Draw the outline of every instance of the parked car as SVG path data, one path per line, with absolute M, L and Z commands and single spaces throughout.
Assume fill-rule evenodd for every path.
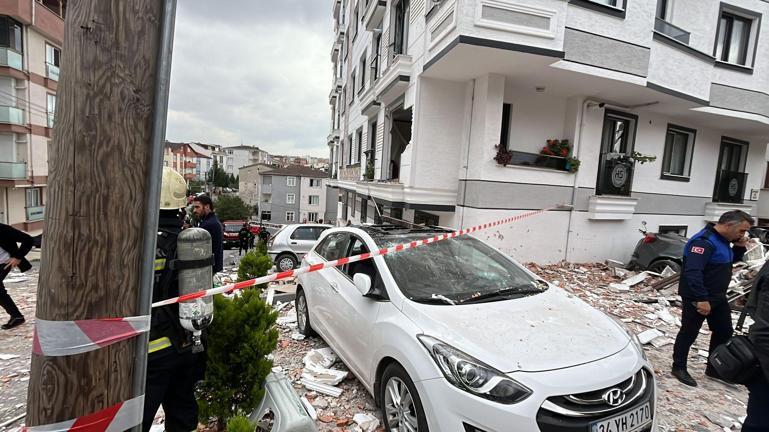
M 647 228 L 646 222 L 642 222 L 642 228 L 638 230 L 644 237 L 638 241 L 627 268 L 631 270 L 648 270 L 657 273 L 662 273 L 666 267 L 670 267 L 674 272 L 679 273 L 682 266 L 684 248 L 689 238 L 676 233 L 657 233 L 649 232 Z
M 239 230 L 244 226 L 245 221 L 241 220 L 228 220 L 223 222 L 223 246 L 226 250 L 231 247 L 239 247 Z
M 323 232 L 331 227 L 330 225 L 314 224 L 294 224 L 285 226 L 275 233 L 267 242 L 268 253 L 279 271 L 286 271 L 296 268 L 303 257 L 314 245 L 317 240 Z
M 373 396 L 381 408 L 386 430 L 459 432 L 472 431 L 564 431 L 617 432 L 656 431 L 656 385 L 653 371 L 637 338 L 616 321 L 536 275 L 496 249 L 471 236 L 462 236 L 411 249 L 298 276 L 296 306 L 298 329 L 304 335 L 320 334 Z M 328 229 L 302 263 L 303 267 L 450 232 L 435 228 L 407 229 L 393 226 L 375 225 Z
M 749 232 L 751 237 L 756 238 L 763 244 L 769 244 L 769 226 L 756 226 L 751 228 Z

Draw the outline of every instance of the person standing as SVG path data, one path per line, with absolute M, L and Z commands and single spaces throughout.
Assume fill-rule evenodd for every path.
M 215 214 L 213 202 L 209 196 L 205 195 L 201 195 L 193 198 L 193 211 L 198 221 L 198 227 L 207 230 L 211 236 L 212 242 L 212 252 L 214 256 L 214 263 L 213 272 L 215 273 L 223 271 L 223 230 L 222 225 Z
M 239 244 L 239 256 L 241 256 L 244 249 L 247 255 L 249 249 L 250 243 L 250 238 L 251 234 L 247 223 L 244 223 L 238 234 Z
M 6 290 L 3 281 L 13 268 L 19 268 L 20 271 L 25 272 L 32 267 L 28 260 L 25 257 L 32 247 L 34 243 L 33 238 L 27 234 L 9 225 L 4 224 L 0 224 L 0 304 L 10 317 L 6 324 L 0 326 L 4 330 L 11 329 L 25 323 L 25 318 Z
M 731 310 L 727 299 L 726 292 L 731 281 L 733 264 L 743 258 L 748 240 L 745 235 L 753 223 L 752 217 L 743 211 L 735 210 L 724 213 L 715 225 L 709 225 L 692 237 L 685 246 L 682 271 L 679 286 L 679 294 L 682 298 L 682 324 L 674 344 L 672 375 L 685 385 L 696 387 L 697 383 L 687 371 L 687 361 L 690 348 L 696 339 L 702 324 L 706 320 L 711 331 L 710 352 L 720 345 L 728 341 L 733 333 Z M 720 378 L 709 362 L 704 373 L 711 378 Z
M 764 264 L 757 277 L 746 306 L 748 313 L 754 322 L 749 329 L 748 337 L 761 366 L 761 372 L 755 380 L 747 385 L 749 392 L 747 407 L 747 416 L 742 428 L 743 432 L 765 432 L 769 431 L 769 386 L 769 263 Z

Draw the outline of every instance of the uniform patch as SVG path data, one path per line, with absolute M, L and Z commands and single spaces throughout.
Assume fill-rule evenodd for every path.
M 697 254 L 704 255 L 705 251 L 705 248 L 701 247 L 694 246 L 693 248 L 692 246 L 691 252 Z

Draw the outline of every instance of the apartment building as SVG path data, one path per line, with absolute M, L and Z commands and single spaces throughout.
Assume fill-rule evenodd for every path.
M 238 170 L 238 178 L 239 182 L 238 195 L 244 202 L 250 206 L 254 206 L 260 203 L 260 199 L 262 195 L 262 175 L 275 169 L 273 166 L 261 164 L 255 164 L 242 167 Z M 271 193 L 271 189 L 267 191 L 269 196 Z
M 769 27 L 763 18 L 769 14 L 769 2 L 759 0 L 403 0 L 334 0 L 335 31 L 331 54 L 334 74 L 330 96 L 332 129 L 328 137 L 331 185 L 339 190 L 340 218 L 372 222 L 383 216 L 461 228 L 559 204 L 571 205 L 527 221 L 482 232 L 477 235 L 521 260 L 542 262 L 628 259 L 639 236 L 637 230 L 645 220 L 651 230 L 693 233 L 726 210 L 741 209 L 756 214 L 765 176 L 769 138 Z
M 19 0 L 0 3 L 0 223 L 5 223 L 29 232 L 39 232 L 43 227 L 44 210 L 47 199 L 48 165 L 48 147 L 52 138 L 63 36 L 66 1 L 40 0 Z
M 227 147 L 222 148 L 228 157 L 227 164 L 223 167 L 227 173 L 236 176 L 238 175 L 238 170 L 243 167 L 255 164 L 264 164 L 268 165 L 272 164 L 272 156 L 267 152 L 254 146 L 240 145 L 241 146 Z
M 172 168 L 184 176 L 185 180 L 205 181 L 206 174 L 212 165 L 212 158 L 208 152 L 198 145 L 187 143 L 177 143 L 166 141 L 164 151 L 164 166 Z
M 261 164 L 240 169 L 241 199 L 253 199 L 248 195 L 256 190 L 259 197 L 259 213 L 262 220 L 282 224 L 319 222 L 334 223 L 337 218 L 337 194 L 335 190 L 328 187 L 327 173 L 307 167 L 299 166 L 271 169 Z

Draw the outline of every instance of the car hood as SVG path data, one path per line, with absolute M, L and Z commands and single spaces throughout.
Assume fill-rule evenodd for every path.
M 628 334 L 611 319 L 582 301 L 558 288 L 552 287 L 544 293 L 510 300 L 464 305 L 443 305 L 423 304 L 405 300 L 402 312 L 423 330 L 425 334 L 435 337 L 505 373 L 519 371 L 534 372 L 561 369 L 600 360 L 621 351 L 631 342 Z

